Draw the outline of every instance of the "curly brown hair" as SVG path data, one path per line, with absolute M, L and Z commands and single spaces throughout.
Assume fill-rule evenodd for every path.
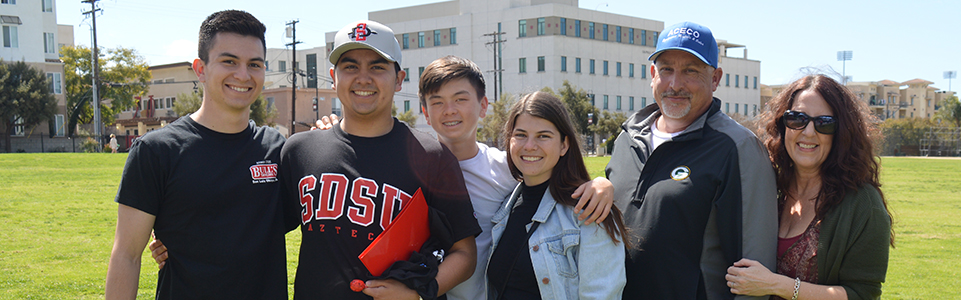
M 801 92 L 810 90 L 819 94 L 831 108 L 837 121 L 837 130 L 832 137 L 833 145 L 820 167 L 821 187 L 816 199 L 816 218 L 820 219 L 829 211 L 839 205 L 846 193 L 855 191 L 864 184 L 869 184 L 876 188 L 890 217 L 892 215 L 880 187 L 880 165 L 874 153 L 872 141 L 870 134 L 877 131 L 872 129 L 874 123 L 865 102 L 861 101 L 848 89 L 829 77 L 822 75 L 808 75 L 788 85 L 769 102 L 765 113 L 761 115 L 759 133 L 770 154 L 771 162 L 776 171 L 779 212 L 783 209 L 785 198 L 796 178 L 794 162 L 788 154 L 784 140 L 785 126 L 781 118 L 785 111 L 791 109 Z M 894 232 L 892 227 L 890 245 L 894 246 Z

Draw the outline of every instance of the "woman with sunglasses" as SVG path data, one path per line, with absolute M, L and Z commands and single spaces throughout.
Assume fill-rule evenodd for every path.
M 525 96 L 510 108 L 504 133 L 508 147 L 508 163 L 511 174 L 517 179 L 522 181 L 493 216 L 492 252 L 487 271 L 489 299 L 620 299 L 626 283 L 624 229 L 620 211 L 613 207 L 610 216 L 600 224 L 579 222 L 573 208 L 577 201 L 569 196 L 580 185 L 590 179 L 581 155 L 577 134 L 562 102 L 548 93 L 536 92 Z
M 770 153 L 777 178 L 779 212 L 778 257 L 776 274 L 754 260 L 742 259 L 729 268 L 726 277 L 732 293 L 752 296 L 773 295 L 786 299 L 879 299 L 887 268 L 889 247 L 894 245 L 890 214 L 880 186 L 879 168 L 869 135 L 872 124 L 866 106 L 847 89 L 828 77 L 812 74 L 790 84 L 769 103 L 768 110 L 761 118 L 763 140 Z

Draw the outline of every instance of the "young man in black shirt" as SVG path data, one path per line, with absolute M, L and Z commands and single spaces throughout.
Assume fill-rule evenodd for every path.
M 198 57 L 193 63 L 193 69 L 204 86 L 203 102 L 199 110 L 141 138 L 131 147 L 116 199 L 119 204 L 116 234 L 106 279 L 106 299 L 134 299 L 137 294 L 141 256 L 152 229 L 172 253 L 159 273 L 156 299 L 287 299 L 285 234 L 277 170 L 284 138 L 275 130 L 256 126 L 249 118 L 250 106 L 260 95 L 264 81 L 265 26 L 247 12 L 229 10 L 212 14 L 201 24 Z

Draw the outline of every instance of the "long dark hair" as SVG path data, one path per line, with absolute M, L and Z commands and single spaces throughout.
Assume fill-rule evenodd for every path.
M 567 110 L 561 101 L 549 93 L 541 92 L 534 92 L 523 97 L 512 105 L 509 112 L 503 135 L 505 139 L 504 145 L 510 145 L 510 137 L 515 127 L 518 116 L 525 114 L 549 121 L 558 129 L 561 139 L 568 142 L 568 152 L 559 158 L 551 173 L 549 188 L 551 194 L 558 203 L 573 207 L 578 202 L 571 195 L 580 185 L 590 180 L 590 176 L 587 170 L 580 152 L 579 140 Z M 608 234 L 615 242 L 619 242 L 617 235 L 623 237 L 628 236 L 618 207 L 612 207 L 609 217 L 603 221 L 604 227 Z M 522 179 L 522 175 L 513 162 L 511 155 L 507 155 L 509 167 L 512 175 L 517 179 Z
M 786 196 L 796 178 L 795 166 L 787 151 L 784 139 L 785 127 L 781 119 L 782 114 L 791 108 L 801 92 L 810 90 L 819 94 L 831 108 L 837 121 L 837 130 L 832 137 L 832 146 L 820 169 L 821 187 L 816 199 L 816 216 L 819 220 L 828 212 L 839 205 L 846 193 L 858 190 L 861 185 L 868 184 L 874 187 L 881 196 L 882 202 L 890 217 L 891 213 L 880 187 L 880 166 L 874 152 L 870 135 L 873 124 L 865 103 L 858 100 L 852 92 L 834 80 L 824 75 L 809 75 L 791 83 L 769 102 L 767 111 L 761 117 L 760 124 L 766 124 L 760 133 L 769 152 L 776 172 L 777 180 L 779 212 L 783 207 Z M 891 238 L 891 245 L 894 246 L 894 233 L 892 225 Z

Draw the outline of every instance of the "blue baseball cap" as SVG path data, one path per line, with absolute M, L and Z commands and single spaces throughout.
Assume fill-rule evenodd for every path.
M 717 69 L 718 56 L 719 54 L 717 43 L 713 36 L 712 32 L 707 27 L 690 22 L 683 22 L 671 26 L 664 29 L 659 36 L 656 51 L 649 58 L 650 61 L 656 61 L 657 56 L 668 50 L 682 50 L 691 53 L 705 63 Z

